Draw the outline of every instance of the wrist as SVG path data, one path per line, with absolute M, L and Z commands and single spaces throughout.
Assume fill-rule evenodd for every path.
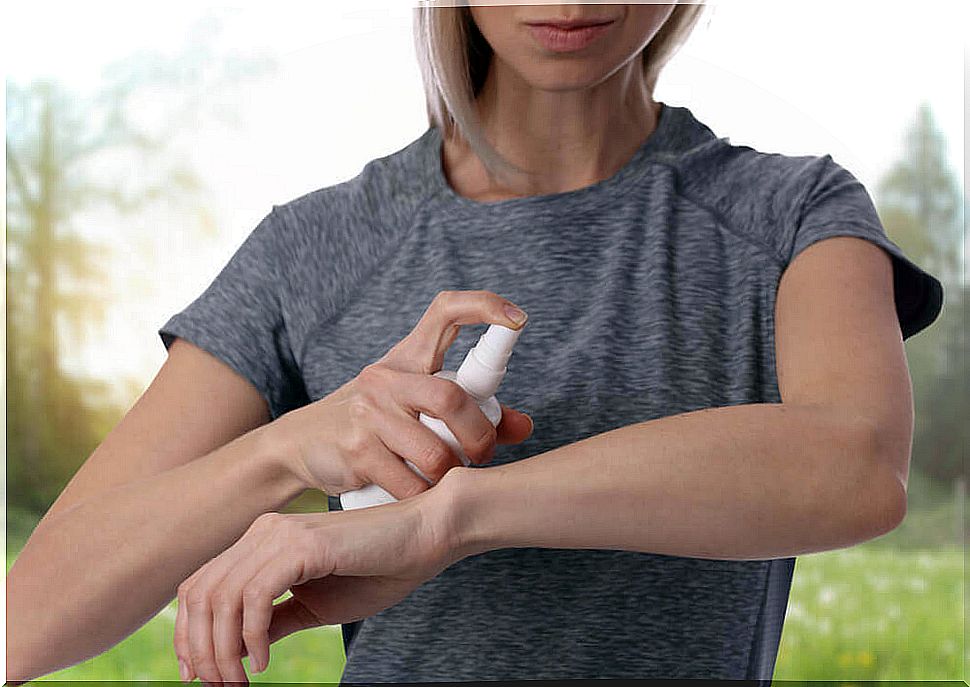
M 282 498 L 287 502 L 298 496 L 308 488 L 303 476 L 296 468 L 296 462 L 292 458 L 292 453 L 285 435 L 281 432 L 279 423 L 274 421 L 259 427 L 251 432 L 256 458 L 267 470 L 270 481 L 278 486 Z
M 492 545 L 488 533 L 481 525 L 488 520 L 483 510 L 486 501 L 480 495 L 487 492 L 482 482 L 488 479 L 488 469 L 479 469 L 458 466 L 449 470 L 437 484 L 426 492 L 431 505 L 429 510 L 442 539 L 446 542 L 450 562 L 455 562 L 469 556 L 478 554 L 497 547 Z

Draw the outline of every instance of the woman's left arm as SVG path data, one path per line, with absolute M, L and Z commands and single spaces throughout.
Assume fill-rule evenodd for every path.
M 777 373 L 783 402 L 710 408 L 633 424 L 513 463 L 489 468 L 453 468 L 431 489 L 397 503 L 338 513 L 262 516 L 231 548 L 202 567 L 180 586 L 175 651 L 191 666 L 217 664 L 221 675 L 200 675 L 210 681 L 246 679 L 239 660 L 248 652 L 257 671 L 268 663 L 270 643 L 302 628 L 355 621 L 395 604 L 424 582 L 466 556 L 497 548 L 518 547 L 617 549 L 716 559 L 766 559 L 848 546 L 893 529 L 903 519 L 913 419 L 911 386 L 894 302 L 890 259 L 879 247 L 853 237 L 833 237 L 808 247 L 792 261 L 782 278 L 776 304 Z M 289 588 L 294 596 L 274 606 L 273 600 Z
M 900 523 L 906 511 L 906 485 L 913 427 L 912 392 L 900 328 L 895 310 L 890 258 L 880 247 L 859 238 L 838 236 L 822 240 L 798 254 L 781 277 L 776 304 L 777 377 L 783 403 L 739 405 L 704 409 L 625 426 L 521 461 L 486 469 L 456 468 L 441 483 L 452 490 L 450 528 L 459 557 L 497 548 L 526 547 L 621 549 L 712 559 L 769 559 L 844 547 L 887 533 Z

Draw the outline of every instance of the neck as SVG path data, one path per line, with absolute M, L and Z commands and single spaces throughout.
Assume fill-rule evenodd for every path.
M 486 201 L 540 194 L 551 194 L 579 189 L 612 176 L 627 162 L 656 127 L 660 106 L 646 89 L 638 60 L 633 60 L 602 82 L 588 88 L 572 90 L 550 90 L 537 88 L 525 82 L 496 58 L 476 102 L 480 118 L 488 139 L 504 157 L 532 174 L 514 189 L 499 183 L 492 178 L 465 141 L 445 141 L 443 165 L 451 184 L 459 194 Z

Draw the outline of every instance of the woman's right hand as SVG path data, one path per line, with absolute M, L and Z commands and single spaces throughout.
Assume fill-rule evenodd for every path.
M 403 462 L 405 458 L 436 484 L 450 468 L 462 465 L 458 458 L 441 438 L 418 420 L 418 412 L 443 420 L 474 464 L 485 464 L 493 458 L 495 444 L 519 443 L 531 435 L 533 424 L 529 416 L 502 405 L 502 418 L 497 428 L 492 426 L 473 398 L 453 381 L 431 375 L 441 369 L 445 354 L 463 324 L 496 323 L 516 330 L 525 322 L 512 320 L 505 307 L 513 304 L 492 291 L 440 291 L 413 330 L 377 361 L 368 365 L 354 378 L 324 398 L 280 416 L 269 428 L 285 449 L 287 464 L 306 486 L 334 496 L 372 483 L 377 484 L 399 500 L 421 493 L 431 486 Z

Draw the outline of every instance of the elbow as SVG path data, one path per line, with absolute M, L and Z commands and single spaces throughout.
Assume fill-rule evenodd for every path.
M 868 516 L 856 525 L 863 530 L 857 540 L 864 541 L 885 535 L 896 529 L 904 520 L 907 508 L 905 487 L 893 476 L 889 476 L 885 479 L 875 480 L 868 497 L 871 506 L 868 511 Z
M 884 480 L 887 484 L 880 493 L 882 506 L 878 509 L 874 519 L 881 530 L 881 534 L 886 534 L 897 528 L 903 521 L 907 512 L 907 495 L 906 488 L 893 473 Z
M 885 535 L 896 529 L 903 521 L 907 512 L 907 495 L 905 479 L 908 472 L 909 454 L 909 442 L 900 440 L 877 423 L 868 424 L 863 430 L 850 432 L 845 440 L 850 449 L 843 445 L 842 455 L 850 459 L 856 468 L 853 480 L 837 488 L 835 496 L 842 506 L 844 532 L 849 545 L 860 543 Z
M 874 461 L 866 462 L 867 474 L 863 477 L 865 488 L 865 497 L 869 507 L 861 510 L 864 514 L 860 526 L 864 528 L 864 540 L 885 535 L 896 529 L 904 521 L 907 511 L 907 492 L 904 479 L 893 466 L 901 464 L 895 454 L 888 457 L 882 452 L 877 452 Z
M 902 523 L 906 513 L 906 501 L 905 490 L 896 478 L 875 480 L 870 477 L 870 484 L 858 495 L 859 501 L 865 505 L 861 508 L 854 508 L 844 521 L 843 530 L 843 546 L 853 546 L 885 535 L 893 531 Z

